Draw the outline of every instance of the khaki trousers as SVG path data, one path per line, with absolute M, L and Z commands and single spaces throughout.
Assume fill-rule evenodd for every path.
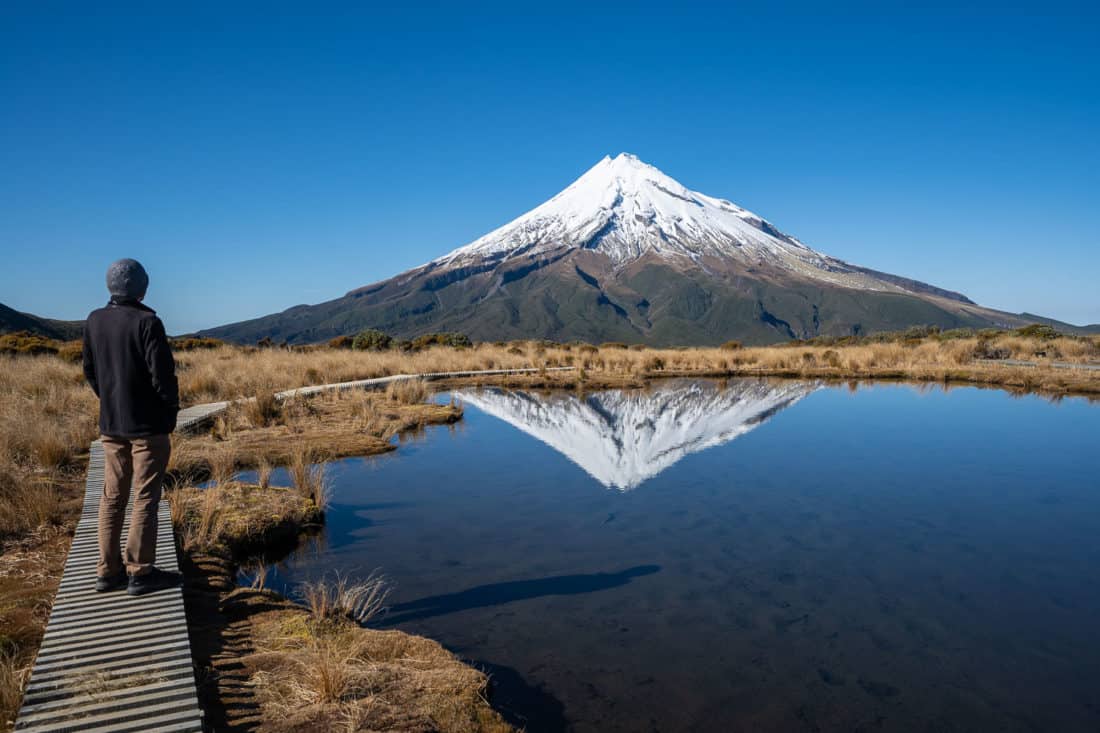
M 171 451 L 171 443 L 168 434 L 128 439 L 101 436 L 105 457 L 105 476 L 103 493 L 99 507 L 98 524 L 99 560 L 96 573 L 101 577 L 111 576 L 120 572 L 124 565 L 129 575 L 141 575 L 149 572 L 155 562 L 158 525 L 158 506 L 162 493 L 163 481 Z M 124 551 L 120 551 L 121 534 L 127 505 L 133 488 L 134 498 L 128 535 Z

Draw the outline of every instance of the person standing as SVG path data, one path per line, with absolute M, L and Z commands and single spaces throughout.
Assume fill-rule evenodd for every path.
M 135 259 L 119 259 L 108 268 L 106 280 L 111 302 L 91 313 L 86 321 L 83 346 L 83 372 L 100 402 L 99 425 L 105 461 L 104 487 L 98 513 L 99 558 L 95 590 L 105 592 L 126 587 L 129 595 L 140 595 L 180 584 L 180 575 L 155 568 L 158 509 L 171 450 L 170 433 L 174 430 L 179 402 L 175 364 L 163 324 L 152 309 L 143 304 L 149 281 L 146 271 Z M 134 497 L 129 530 L 124 550 L 120 546 L 125 511 L 132 492 Z

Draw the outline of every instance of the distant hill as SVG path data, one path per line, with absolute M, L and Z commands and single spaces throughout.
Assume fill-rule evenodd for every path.
M 519 218 L 465 246 L 420 267 L 316 305 L 299 305 L 277 314 L 201 331 L 200 335 L 245 343 L 265 338 L 293 343 L 318 342 L 372 327 L 403 339 L 430 332 L 459 331 L 476 340 L 539 338 L 568 341 L 648 343 L 656 346 L 717 344 L 732 338 L 753 345 L 824 336 L 858 335 L 928 324 L 945 328 L 1016 328 L 1038 321 L 1075 334 L 1083 330 L 1051 319 L 1002 312 L 978 305 L 964 295 L 915 280 L 855 265 L 816 251 L 759 216 L 727 200 L 695 192 L 632 155 L 605 158 L 560 193 Z
M 0 334 L 7 333 L 25 331 L 48 338 L 65 341 L 79 339 L 83 335 L 84 321 L 66 321 L 45 318 L 17 311 L 0 303 Z
M 1032 323 L 1038 323 L 1051 326 L 1060 331 L 1066 333 L 1089 334 L 1100 334 L 1100 324 L 1092 324 L 1081 326 L 1075 326 L 1059 321 L 1041 316 L 1025 312 L 1019 315 L 1020 317 Z

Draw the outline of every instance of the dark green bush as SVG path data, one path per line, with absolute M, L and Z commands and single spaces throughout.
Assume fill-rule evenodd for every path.
M 1015 330 L 1015 334 L 1022 337 L 1044 340 L 1051 340 L 1060 336 L 1059 332 L 1051 326 L 1040 324 L 1032 324 Z
M 356 334 L 353 339 L 351 347 L 355 350 L 370 351 L 381 351 L 390 348 L 392 341 L 392 337 L 376 329 L 367 329 Z

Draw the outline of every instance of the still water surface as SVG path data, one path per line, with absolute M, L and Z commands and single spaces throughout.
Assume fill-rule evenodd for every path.
M 383 625 L 429 636 L 493 674 L 495 705 L 530 731 L 981 730 L 1100 731 L 1100 407 L 1076 398 L 1057 403 L 972 387 L 945 391 L 901 385 L 849 388 L 755 381 L 665 383 L 645 391 L 553 395 L 492 389 L 455 393 L 468 406 L 463 424 L 433 429 L 392 455 L 332 463 L 335 498 L 324 538 L 273 570 L 272 584 L 285 587 L 334 569 L 364 574 L 379 567 L 396 583 Z

